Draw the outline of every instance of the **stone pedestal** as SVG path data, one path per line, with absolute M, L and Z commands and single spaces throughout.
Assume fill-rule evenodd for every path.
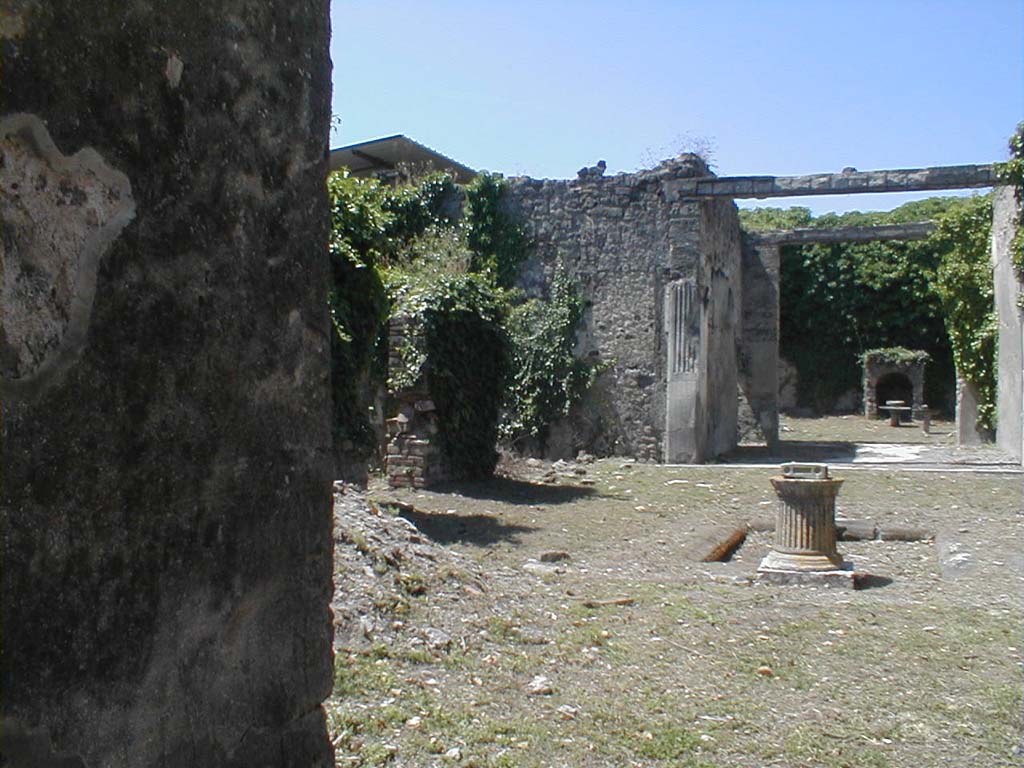
M 762 562 L 759 570 L 807 572 L 832 571 L 842 569 L 843 563 L 836 546 L 835 499 L 843 480 L 829 478 L 827 464 L 784 464 L 783 474 L 770 480 L 779 498 L 774 547 Z

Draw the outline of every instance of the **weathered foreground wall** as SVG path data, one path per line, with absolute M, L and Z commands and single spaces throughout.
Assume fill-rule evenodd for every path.
M 684 156 L 648 171 L 605 177 L 590 176 L 576 181 L 512 179 L 508 201 L 511 210 L 525 223 L 536 246 L 535 256 L 523 269 L 522 282 L 528 293 L 541 294 L 556 264 L 563 264 L 589 305 L 577 352 L 613 364 L 571 419 L 570 428 L 552 430 L 560 451 L 586 450 L 660 461 L 701 461 L 736 445 L 736 374 L 735 347 L 740 305 L 740 253 L 738 215 L 731 201 L 697 201 L 666 195 L 666 189 L 677 180 L 707 175 L 707 168 L 696 156 Z
M 0 6 L 0 151 L 0 244 L 2 427 L 2 663 L 0 673 L 4 764 L 81 766 L 304 766 L 333 764 L 320 704 L 331 688 L 329 603 L 331 575 L 324 174 L 330 83 L 327 0 L 178 0 L 5 0 Z

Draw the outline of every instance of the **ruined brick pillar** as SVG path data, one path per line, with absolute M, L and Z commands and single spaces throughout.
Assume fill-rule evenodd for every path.
M 330 691 L 331 526 L 325 174 L 330 87 L 328 0 L 0 0 L 0 399 L 3 408 L 0 507 L 0 722 L 3 757 L 14 765 L 117 766 L 312 766 L 334 764 L 320 704 Z

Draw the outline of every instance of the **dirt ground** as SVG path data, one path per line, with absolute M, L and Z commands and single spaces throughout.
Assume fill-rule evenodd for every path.
M 843 479 L 836 515 L 871 522 L 881 530 L 913 525 L 924 541 L 842 541 L 839 550 L 858 572 L 872 575 L 863 589 L 768 585 L 757 580 L 756 567 L 771 545 L 775 497 L 768 480 L 779 468 L 759 463 L 676 468 L 616 459 L 567 463 L 513 462 L 491 483 L 417 492 L 372 485 L 367 495 L 346 488 L 336 496 L 336 687 L 327 707 L 338 765 L 453 766 L 1004 766 L 1022 765 L 1022 619 L 1024 615 L 1024 476 L 993 450 L 958 452 L 948 437 L 897 429 L 935 452 L 924 463 L 833 463 L 833 475 Z M 798 453 L 814 442 L 851 444 L 885 443 L 891 432 L 875 433 L 879 424 L 852 418 L 786 420 L 783 437 Z M 748 523 L 755 528 L 728 562 L 699 562 L 706 541 Z

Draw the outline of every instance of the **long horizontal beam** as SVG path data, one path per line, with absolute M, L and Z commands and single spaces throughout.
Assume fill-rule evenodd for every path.
M 664 183 L 665 194 L 671 199 L 709 197 L 754 198 L 864 193 L 924 191 L 992 187 L 998 183 L 993 165 L 986 164 L 907 169 L 885 170 L 860 172 L 852 169 L 840 173 L 799 176 L 768 176 L 702 177 L 671 180 Z
M 931 222 L 914 222 L 902 224 L 869 226 L 856 226 L 829 228 L 798 228 L 790 230 L 771 230 L 750 232 L 746 235 L 752 243 L 759 245 L 789 245 L 823 243 L 836 243 L 919 240 L 928 238 L 935 231 L 935 224 Z

